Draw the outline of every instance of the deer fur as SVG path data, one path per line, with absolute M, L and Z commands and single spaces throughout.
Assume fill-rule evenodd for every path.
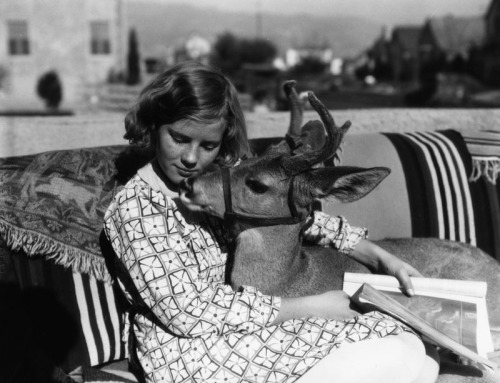
M 355 201 L 372 191 L 389 173 L 389 169 L 377 167 L 367 169 L 339 166 L 318 167 L 318 164 L 309 164 L 308 169 L 304 170 L 306 159 L 298 161 L 298 173 L 294 171 L 293 157 L 315 150 L 318 144 L 314 142 L 319 137 L 324 141 L 323 125 L 334 124 L 333 119 L 324 106 L 311 94 L 309 98 L 313 106 L 318 112 L 323 122 L 308 122 L 299 135 L 302 114 L 293 110 L 289 131 L 292 141 L 292 154 L 288 144 L 283 142 L 269 149 L 264 155 L 246 160 L 233 169 L 230 177 L 234 210 L 258 215 L 283 216 L 290 213 L 287 202 L 287 185 L 293 175 L 295 205 L 304 216 L 310 213 L 316 199 L 329 198 L 342 203 Z M 301 236 L 304 222 L 293 225 L 251 227 L 237 234 L 231 260 L 228 264 L 231 285 L 235 288 L 244 285 L 254 286 L 266 294 L 285 296 L 300 296 L 316 294 L 333 289 L 342 289 L 343 272 L 373 272 L 335 249 L 303 244 Z M 500 263 L 479 249 L 463 243 L 429 238 L 408 238 L 376 241 L 378 245 L 416 267 L 425 276 L 451 279 L 484 280 L 488 281 L 488 295 L 487 302 L 496 350 L 500 347 Z M 223 217 L 225 207 L 221 192 L 222 186 L 220 171 L 215 169 L 181 185 L 181 200 L 191 210 L 203 210 L 215 216 Z M 336 153 L 348 124 L 340 128 L 335 125 L 335 130 L 341 135 L 331 139 Z M 294 94 L 293 85 L 288 84 L 287 94 Z M 316 131 L 320 125 L 322 133 L 318 135 Z

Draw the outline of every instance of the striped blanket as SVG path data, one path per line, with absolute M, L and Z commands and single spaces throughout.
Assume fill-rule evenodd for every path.
M 36 342 L 51 355 L 55 363 L 64 371 L 68 373 L 83 365 L 94 366 L 126 358 L 128 354 L 126 345 L 121 339 L 123 328 L 122 311 L 115 296 L 114 287 L 87 274 L 75 273 L 52 261 L 41 258 L 32 259 L 12 253 L 10 259 L 17 275 L 22 297 L 33 312 L 32 323 L 38 338 Z

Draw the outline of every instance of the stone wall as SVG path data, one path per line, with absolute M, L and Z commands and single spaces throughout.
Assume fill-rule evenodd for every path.
M 123 114 L 79 115 L 64 117 L 0 117 L 0 157 L 29 154 L 52 150 L 122 144 L 128 143 L 124 139 Z M 401 132 L 431 130 L 454 129 L 461 131 L 468 130 L 500 130 L 500 109 L 368 109 L 364 110 L 331 111 L 338 124 L 350 119 L 352 123 L 350 134 L 373 132 Z M 247 113 L 249 138 L 277 136 L 284 135 L 288 126 L 290 115 L 286 112 L 276 112 L 272 113 Z M 303 120 L 318 119 L 314 111 L 306 111 Z

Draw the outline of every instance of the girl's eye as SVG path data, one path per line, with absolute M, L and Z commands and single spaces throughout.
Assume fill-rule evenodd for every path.
M 177 143 L 183 143 L 187 141 L 185 139 L 178 136 L 172 135 L 171 136 L 173 141 Z
M 208 151 L 212 151 L 216 149 L 219 145 L 217 144 L 205 144 L 204 143 L 203 148 Z
M 256 180 L 249 179 L 247 180 L 246 181 L 246 185 L 254 192 L 258 194 L 262 194 L 266 192 L 268 190 L 268 186 L 261 182 Z

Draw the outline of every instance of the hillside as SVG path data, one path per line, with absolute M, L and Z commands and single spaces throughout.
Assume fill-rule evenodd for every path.
M 196 7 L 180 4 L 165 4 L 130 0 L 129 5 L 129 18 L 131 27 L 136 28 L 143 57 L 156 54 L 165 51 L 166 47 L 181 44 L 190 34 L 197 33 L 213 41 L 221 33 L 229 31 L 238 36 L 251 37 L 256 36 L 256 18 L 255 14 L 227 12 L 207 8 L 202 6 Z M 372 44 L 381 31 L 381 25 L 361 18 L 338 16 L 325 18 L 302 14 L 287 16 L 263 13 L 262 18 L 262 35 L 276 44 L 281 52 L 292 46 L 297 47 L 305 45 L 326 45 L 332 48 L 336 57 L 351 57 L 358 54 Z

